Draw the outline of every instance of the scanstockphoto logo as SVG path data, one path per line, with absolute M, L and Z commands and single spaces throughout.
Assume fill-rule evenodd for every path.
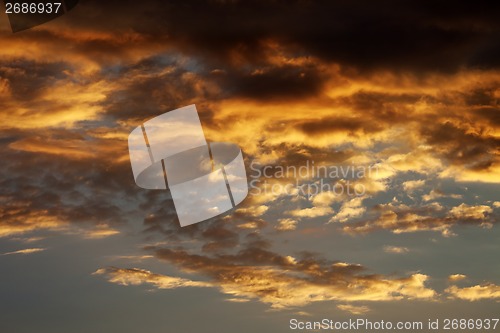
M 170 190 L 181 227 L 200 222 L 229 211 L 245 199 L 248 193 L 248 183 L 242 153 L 239 147 L 231 143 L 207 143 L 195 105 L 191 105 L 165 113 L 147 121 L 133 130 L 130 134 L 128 140 L 129 151 L 133 174 L 137 185 L 145 189 L 157 189 Z

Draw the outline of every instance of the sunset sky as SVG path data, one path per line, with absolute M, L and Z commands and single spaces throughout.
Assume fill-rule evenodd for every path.
M 301 0 L 109 1 L 83 0 L 67 14 L 29 30 L 13 33 L 3 9 L 0 16 L 0 333 L 175 332 L 290 332 L 289 319 L 309 320 L 363 318 L 398 321 L 455 318 L 500 318 L 500 8 L 492 2 L 396 1 L 323 1 Z M 208 141 L 237 143 L 243 153 L 249 179 L 257 179 L 247 198 L 235 210 L 204 222 L 180 228 L 169 190 L 145 190 L 134 184 L 127 143 L 128 133 L 145 121 L 163 113 L 195 103 Z M 327 167 L 376 168 L 377 172 L 357 179 L 328 179 L 329 183 L 365 190 L 359 195 L 270 190 L 293 184 L 317 184 L 319 179 L 297 179 L 291 175 L 258 179 L 250 166 L 297 167 L 312 163 Z

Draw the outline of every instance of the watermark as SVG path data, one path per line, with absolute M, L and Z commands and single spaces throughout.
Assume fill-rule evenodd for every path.
M 370 320 L 366 318 L 352 318 L 345 320 L 337 320 L 326 318 L 316 321 L 304 321 L 293 318 L 289 320 L 289 329 L 295 331 L 371 331 L 379 331 L 386 332 L 390 330 L 395 331 L 432 331 L 445 330 L 456 331 L 458 330 L 476 332 L 479 330 L 496 330 L 499 325 L 500 319 L 496 318 L 456 318 L 434 319 L 428 319 L 424 321 L 397 321 L 375 320 Z
M 208 143 L 205 138 L 200 120 L 195 105 L 191 105 L 165 113 L 147 121 L 133 130 L 129 135 L 128 144 L 131 164 L 135 182 L 140 187 L 146 189 L 169 189 L 172 197 L 177 215 L 181 226 L 185 226 L 200 222 L 229 211 L 245 199 L 248 193 L 248 183 L 242 153 L 239 147 L 231 143 Z
M 284 195 L 299 195 L 307 197 L 312 197 L 324 192 L 329 192 L 339 196 L 362 196 L 366 194 L 367 190 L 363 180 L 369 178 L 374 179 L 378 178 L 379 165 L 328 165 L 316 163 L 314 160 L 307 160 L 298 165 L 263 165 L 256 161 L 252 161 L 250 165 L 249 184 L 251 195 L 256 195 L 271 194 L 275 196 Z
M 5 0 L 5 13 L 8 17 L 13 34 L 14 33 L 26 30 L 45 23 L 63 15 L 73 9 L 78 4 L 79 0 L 68 0 L 46 1 L 29 1 Z

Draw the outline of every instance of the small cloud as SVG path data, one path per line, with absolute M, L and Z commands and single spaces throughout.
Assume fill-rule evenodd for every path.
M 112 256 L 111 259 L 116 260 L 127 260 L 132 261 L 139 262 L 146 259 L 150 259 L 154 257 L 151 255 L 120 255 L 118 256 Z
M 318 206 L 324 207 L 329 206 L 333 203 L 340 200 L 340 196 L 331 191 L 325 191 L 316 195 L 312 200 L 313 205 L 320 207 Z
M 229 298 L 231 299 L 226 299 L 226 301 L 230 302 L 239 303 L 243 303 L 251 301 L 249 299 L 239 298 Z
M 120 233 L 119 231 L 108 227 L 109 226 L 104 226 L 96 229 L 89 230 L 84 232 L 84 238 L 91 239 L 97 239 L 109 237 Z
M 284 260 L 287 264 L 294 265 L 298 264 L 297 263 L 297 262 L 296 258 L 295 258 L 291 256 L 286 256 L 285 255 Z
M 257 229 L 259 228 L 259 224 L 256 222 L 248 222 L 246 223 L 245 223 L 237 225 L 238 228 L 243 229 Z
M 402 184 L 404 190 L 408 192 L 411 192 L 425 185 L 425 180 L 416 180 L 412 181 L 407 181 Z
M 334 210 L 329 206 L 334 202 L 339 200 L 339 196 L 330 191 L 326 191 L 316 195 L 312 198 L 311 202 L 313 207 L 293 210 L 286 212 L 286 213 L 295 217 L 304 218 L 312 218 L 330 215 L 334 214 Z
M 17 238 L 12 238 L 12 240 L 21 242 L 26 243 L 31 243 L 39 241 L 45 239 L 44 237 L 25 237 L 27 238 L 15 237 Z
M 368 307 L 364 306 L 344 305 L 340 304 L 342 305 L 338 305 L 337 308 L 343 311 L 345 311 L 355 315 L 360 315 L 369 312 L 370 310 Z
M 329 222 L 339 222 L 344 223 L 348 221 L 349 219 L 353 219 L 361 216 L 366 212 L 366 208 L 361 205 L 365 197 L 358 197 L 346 202 L 342 204 L 341 208 L 339 212 L 336 216 L 332 217 Z
M 300 316 L 304 316 L 311 317 L 312 315 L 312 314 L 305 311 L 299 311 L 295 313 L 296 315 Z
M 253 206 L 245 208 L 240 208 L 235 212 L 246 216 L 257 217 L 261 216 L 265 213 L 266 213 L 269 208 L 270 207 L 263 205 L 259 205 L 261 206 Z
M 30 254 L 44 251 L 47 249 L 43 248 L 27 248 L 29 249 L 24 249 L 16 251 L 8 252 L 1 255 L 6 255 L 23 254 Z
M 384 246 L 384 252 L 389 253 L 397 254 L 401 254 L 408 253 L 409 251 L 409 249 L 405 247 L 389 246 Z
M 445 198 L 462 199 L 462 195 L 456 194 L 447 194 L 442 191 L 438 189 L 434 190 L 435 189 L 431 190 L 429 194 L 425 195 L 422 196 L 423 201 L 430 201 L 441 198 Z
M 454 207 L 450 210 L 450 215 L 458 219 L 467 219 L 480 220 L 485 219 L 488 214 L 492 212 L 492 208 L 488 206 L 484 205 L 473 206 L 462 203 L 461 205 Z
M 112 267 L 102 268 L 93 273 L 93 275 L 105 275 L 109 282 L 110 282 L 125 286 L 132 285 L 144 285 L 142 284 L 153 286 L 159 289 L 173 289 L 181 287 L 209 287 L 211 284 L 203 282 L 194 281 L 177 277 L 173 277 L 164 275 L 156 274 L 146 270 L 135 268 L 127 269 L 123 269 Z
M 281 219 L 278 221 L 279 223 L 276 227 L 275 225 L 275 229 L 281 231 L 290 231 L 295 230 L 297 225 L 297 221 L 293 219 L 287 218 L 285 219 Z
M 319 217 L 333 214 L 334 212 L 332 208 L 330 207 L 324 206 L 320 206 L 318 207 L 306 208 L 302 209 L 298 209 L 290 211 L 287 212 L 287 214 L 297 217 L 310 218 Z
M 348 267 L 352 265 L 352 264 L 347 263 L 343 262 L 338 262 L 336 263 L 335 263 L 331 266 L 338 267 Z
M 452 282 L 463 280 L 467 278 L 467 276 L 462 274 L 452 274 L 454 275 L 450 275 L 448 278 L 449 281 Z
M 444 291 L 450 295 L 449 298 L 456 298 L 464 300 L 473 301 L 481 300 L 485 299 L 500 300 L 500 286 L 490 283 L 491 284 L 477 285 L 470 287 L 460 288 L 456 286 L 451 286 Z

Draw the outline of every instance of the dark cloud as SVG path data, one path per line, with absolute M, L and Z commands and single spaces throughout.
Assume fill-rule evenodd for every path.
M 58 80 L 62 80 L 68 77 L 68 72 L 71 68 L 71 66 L 62 62 L 38 62 L 30 60 L 20 59 L 16 59 L 10 60 L 0 59 L 0 77 L 8 81 L 11 94 L 14 99 L 24 101 L 29 101 L 39 97 L 42 92 L 55 84 Z
M 38 141 L 28 134 L 17 130 L 16 139 L 7 146 L 0 147 L 5 162 L 0 173 L 0 193 L 2 205 L 0 229 L 6 230 L 6 236 L 38 229 L 60 229 L 72 227 L 117 226 L 129 222 L 128 212 L 133 216 L 133 208 L 142 201 L 141 193 L 134 185 L 130 166 L 125 163 L 116 163 L 116 154 L 107 155 L 107 150 L 102 151 L 87 137 L 76 131 L 67 131 L 60 129 L 53 132 L 49 130 L 37 131 L 38 135 L 47 142 L 54 140 L 62 144 L 72 140 L 81 140 L 80 144 L 73 147 L 74 152 L 66 150 L 60 151 L 47 149 L 34 150 L 30 147 Z M 83 149 L 89 150 L 92 145 L 94 155 L 80 157 Z M 35 140 L 26 143 L 24 136 Z M 109 142 L 116 151 L 119 146 Z M 23 145 L 15 145 L 23 141 Z
M 129 119 L 135 119 L 142 122 L 156 115 L 179 107 L 213 98 L 198 75 L 177 62 L 175 58 L 170 60 L 166 57 L 158 57 L 148 58 L 128 66 L 120 67 L 110 72 L 105 71 L 104 75 L 112 79 L 116 77 L 121 84 L 119 88 L 110 93 L 102 103 L 102 107 L 106 109 L 106 114 L 114 118 Z
M 498 15 L 500 11 L 498 4 L 491 2 L 430 2 L 413 1 L 409 2 L 387 1 L 376 3 L 368 1 L 341 2 L 321 1 L 196 1 L 170 1 L 167 5 L 159 1 L 147 1 L 139 3 L 107 2 L 104 8 L 102 3 L 89 0 L 82 3 L 78 17 L 74 18 L 75 24 L 85 24 L 84 16 L 92 15 L 103 29 L 131 28 L 144 34 L 157 35 L 169 34 L 169 41 L 192 55 L 207 55 L 215 63 L 237 63 L 236 58 L 252 64 L 265 63 L 268 40 L 277 41 L 297 55 L 310 55 L 361 69 L 386 68 L 415 71 L 454 71 L 463 66 L 498 67 L 499 35 Z
M 500 127 L 500 110 L 499 108 L 489 107 L 483 107 L 485 108 L 480 108 L 475 111 L 476 114 L 483 118 L 487 120 L 490 125 L 491 123 L 491 127 Z
M 497 4 L 490 2 L 468 3 L 464 2 L 446 3 L 385 1 L 375 4 L 369 1 L 340 2 L 324 1 L 218 1 L 200 0 L 191 2 L 151 0 L 136 2 L 86 0 L 70 13 L 50 24 L 16 35 L 34 42 L 42 42 L 55 51 L 59 51 L 76 61 L 83 58 L 89 62 L 104 65 L 103 72 L 123 75 L 121 67 L 137 60 L 141 53 L 145 58 L 148 52 L 156 58 L 137 64 L 136 70 L 160 71 L 171 64 L 171 60 L 160 60 L 155 54 L 181 54 L 193 61 L 183 70 L 176 69 L 173 73 L 143 78 L 121 91 L 114 91 L 115 107 L 125 112 L 131 108 L 118 102 L 125 95 L 130 95 L 132 105 L 142 98 L 140 91 L 158 92 L 165 108 L 178 105 L 197 96 L 203 101 L 200 91 L 193 91 L 182 75 L 183 71 L 194 73 L 220 87 L 219 98 L 238 96 L 260 100 L 305 97 L 320 93 L 327 77 L 324 72 L 330 65 L 339 64 L 343 72 L 352 74 L 388 70 L 399 73 L 410 72 L 418 76 L 431 72 L 456 72 L 464 68 L 498 68 L 500 26 L 497 19 L 500 9 Z M 143 106 L 145 114 L 159 100 L 157 96 Z
M 225 96 L 244 97 L 259 100 L 276 100 L 285 98 L 289 99 L 302 98 L 320 93 L 328 76 L 322 74 L 320 70 L 311 65 L 307 66 L 291 65 L 279 65 L 274 67 L 261 69 L 255 68 L 251 71 L 244 71 L 237 69 L 232 69 L 226 73 L 225 72 L 215 75 L 215 81 L 221 88 Z
M 471 132 L 464 128 L 460 128 L 450 122 L 446 122 L 428 126 L 422 129 L 422 135 L 431 146 L 452 164 L 463 166 L 468 169 L 477 170 L 488 169 L 498 158 L 498 154 L 497 149 L 500 145 L 500 140 L 492 136 Z

